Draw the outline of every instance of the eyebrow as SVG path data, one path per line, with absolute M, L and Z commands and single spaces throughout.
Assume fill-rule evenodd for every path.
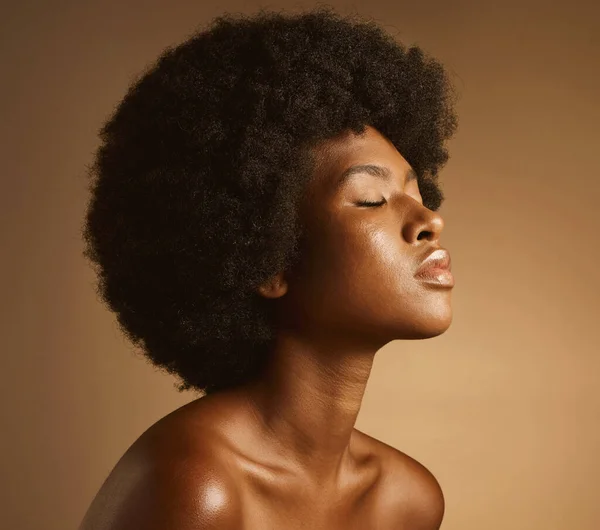
M 336 184 L 336 188 L 339 188 L 353 176 L 358 174 L 362 174 L 366 173 L 381 179 L 387 182 L 390 180 L 392 173 L 388 167 L 370 164 L 362 164 L 360 165 L 355 165 L 348 168 L 341 174 Z M 410 181 L 417 180 L 417 175 L 411 167 L 406 175 L 406 181 L 407 185 Z

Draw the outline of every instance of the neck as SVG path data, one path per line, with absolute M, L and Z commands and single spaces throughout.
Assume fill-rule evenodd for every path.
M 376 351 L 348 351 L 348 347 L 316 346 L 307 344 L 297 337 L 288 335 L 277 337 L 269 364 L 261 379 L 247 386 L 247 392 L 262 429 L 277 455 L 301 473 L 322 483 L 336 481 L 343 466 L 349 462 L 351 439 Z

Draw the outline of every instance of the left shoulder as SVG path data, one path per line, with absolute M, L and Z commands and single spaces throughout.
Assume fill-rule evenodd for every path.
M 445 511 L 445 501 L 442 489 L 434 475 L 423 465 L 409 456 L 383 442 L 372 438 L 372 443 L 380 461 L 382 473 L 380 477 L 378 507 L 381 520 L 386 522 L 385 527 L 394 528 L 405 528 L 411 530 L 439 530 Z

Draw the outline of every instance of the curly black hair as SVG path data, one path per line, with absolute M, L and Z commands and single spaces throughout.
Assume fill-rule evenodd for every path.
M 183 43 L 165 49 L 159 58 L 134 80 L 122 100 L 99 132 L 101 142 L 88 169 L 90 197 L 82 234 L 86 247 L 83 254 L 93 263 L 98 278 L 97 293 L 117 317 L 120 329 L 154 366 L 179 377 L 178 391 L 194 389 L 206 394 L 239 385 L 258 376 L 265 365 L 274 332 L 270 301 L 256 292 L 259 285 L 297 262 L 303 232 L 298 207 L 313 170 L 315 146 L 348 130 L 361 134 L 369 124 L 390 140 L 416 172 L 424 206 L 437 211 L 444 198 L 436 177 L 449 156 L 443 144 L 456 131 L 455 92 L 443 67 L 417 46 L 405 47 L 371 20 L 335 13 L 331 7 L 320 6 L 309 11 L 288 14 L 262 9 L 252 16 L 226 13 L 194 33 Z

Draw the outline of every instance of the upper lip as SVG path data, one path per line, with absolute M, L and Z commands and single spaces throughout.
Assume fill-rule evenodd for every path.
M 451 270 L 451 260 L 449 252 L 443 248 L 438 247 L 429 251 L 424 258 L 421 263 L 415 274 L 422 272 L 427 269 L 434 268 L 439 268 Z

